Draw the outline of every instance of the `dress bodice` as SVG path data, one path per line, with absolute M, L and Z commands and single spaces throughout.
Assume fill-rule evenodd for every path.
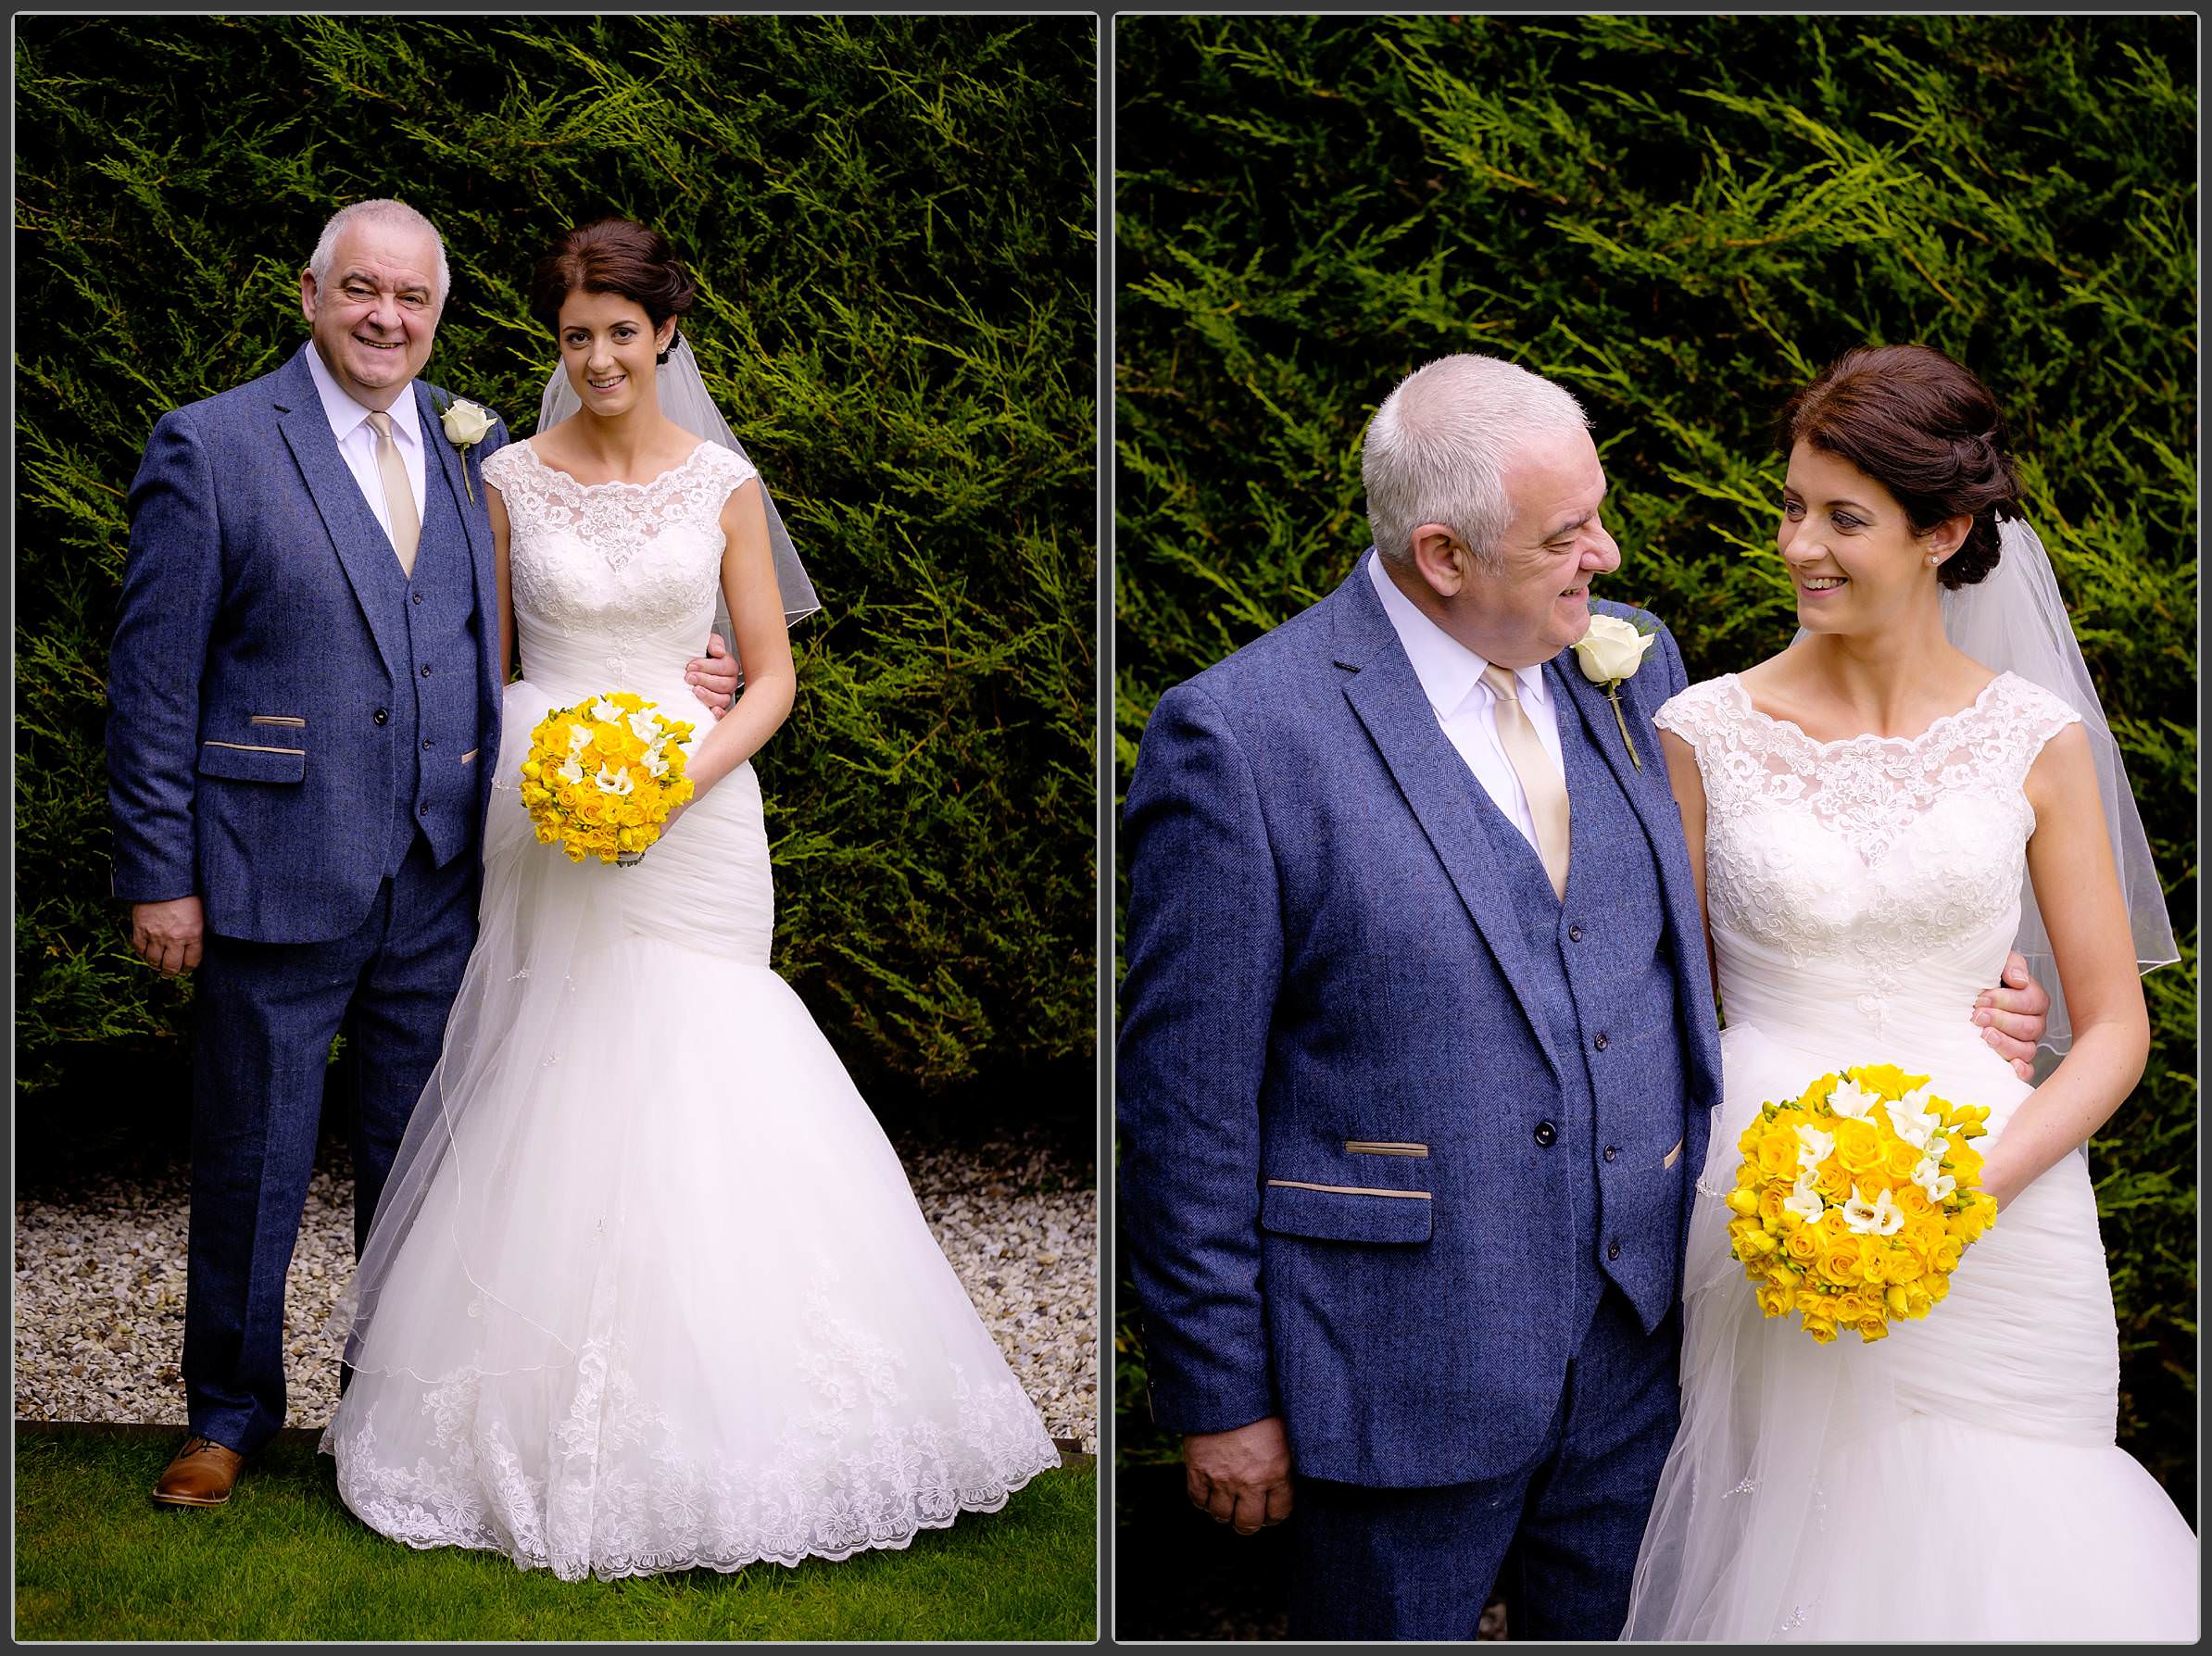
M 730 494 L 756 473 L 744 459 L 718 444 L 702 440 L 684 461 L 644 484 L 613 482 L 586 485 L 546 462 L 525 443 L 511 444 L 484 462 L 484 477 L 500 490 L 511 528 L 509 557 L 513 606 L 524 678 L 561 696 L 623 687 L 649 696 L 682 684 L 684 665 L 702 649 L 712 622 L 725 540 L 719 520 Z
M 1886 1044 L 1952 1046 L 1971 1035 L 1964 1013 L 1979 991 L 1995 984 L 2017 927 L 2034 815 L 2023 784 L 2045 741 L 2079 716 L 2052 694 L 2007 672 L 1994 677 L 1971 704 L 1909 738 L 1867 734 L 1826 743 L 1759 710 L 1733 674 L 1694 684 L 1662 706 L 1654 721 L 1694 746 L 1705 797 L 1706 899 L 1727 1020 L 1779 1032 L 1811 1028 Z

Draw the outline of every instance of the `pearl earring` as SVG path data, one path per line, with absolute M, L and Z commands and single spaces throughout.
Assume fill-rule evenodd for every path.
M 1928 561 L 1931 567 L 1939 565 L 1942 560 L 1940 555 L 1929 555 Z

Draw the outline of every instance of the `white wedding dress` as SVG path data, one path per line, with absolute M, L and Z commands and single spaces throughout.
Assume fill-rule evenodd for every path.
M 2015 1198 L 1963 1260 L 1946 1301 L 1870 1346 L 1850 1334 L 1816 1346 L 1796 1320 L 1761 1315 L 1724 1234 L 1739 1133 L 1764 1101 L 1794 1097 L 1820 1073 L 1882 1060 L 1931 1075 L 1939 1097 L 1990 1108 L 1988 1149 L 2030 1091 L 1969 1022 L 1974 997 L 1997 981 L 2017 923 L 2032 812 L 2022 784 L 2043 744 L 2076 715 L 2042 689 L 2004 673 L 1967 708 L 1911 739 L 1866 736 L 1827 744 L 1757 711 L 1733 674 L 1692 686 L 1665 704 L 1654 721 L 1694 746 L 1706 798 L 1707 902 L 1724 1011 L 1724 1091 L 1691 1219 L 1686 1264 L 1681 1425 L 1665 1469 L 1637 1567 L 1625 1638 L 1897 1641 L 2194 1638 L 2197 1624 L 2196 1537 L 2155 1480 L 2115 1443 L 2119 1358 L 2113 1304 L 2086 1160 L 2070 1154 Z
M 703 736 L 714 724 L 683 678 L 715 615 L 725 500 L 753 471 L 729 449 L 707 442 L 651 483 L 582 485 L 516 443 L 484 462 L 510 516 L 513 604 L 525 677 L 506 688 L 500 767 L 486 828 L 480 936 L 448 1022 L 443 1059 L 413 1118 L 358 1274 L 350 1385 L 324 1436 L 345 1503 L 372 1528 L 412 1546 L 490 1549 L 568 1579 L 845 1557 L 989 1510 L 1060 1457 L 934 1240 L 894 1151 L 798 997 L 769 966 L 773 897 L 760 787 L 749 762 L 701 795 L 635 867 L 577 863 L 535 839 L 514 784 L 535 721 L 608 689 L 633 689 Z

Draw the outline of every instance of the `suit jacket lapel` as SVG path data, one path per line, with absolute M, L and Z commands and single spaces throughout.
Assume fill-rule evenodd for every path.
M 339 451 L 313 379 L 302 356 L 295 356 L 277 373 L 277 420 L 354 592 L 387 671 L 396 674 L 402 656 L 384 613 L 386 607 L 372 600 L 385 572 L 376 559 L 398 569 L 391 541 L 378 522 Z
M 1610 699 L 1582 674 L 1570 648 L 1548 663 L 1552 684 L 1563 687 L 1592 745 L 1602 754 L 1637 815 L 1658 860 L 1668 900 L 1677 904 L 1687 892 L 1691 913 L 1696 912 L 1695 887 L 1690 878 L 1678 812 L 1670 789 L 1664 761 L 1649 731 L 1638 748 L 1641 768 L 1628 756 Z M 1632 719 L 1635 711 L 1623 686 L 1623 714 Z
M 1548 664 L 1552 684 L 1563 686 L 1592 744 L 1602 753 L 1638 817 L 1654 854 L 1677 947 L 1677 967 L 1686 991 L 1703 1007 L 1703 1022 L 1693 1016 L 1688 1022 L 1700 1032 L 1715 1022 L 1702 914 L 1680 822 L 1654 734 L 1645 720 L 1646 739 L 1637 749 L 1643 761 L 1640 771 L 1628 756 L 1609 698 L 1584 675 L 1569 648 Z M 1628 687 L 1621 689 L 1624 715 L 1637 722 Z M 1702 1051 L 1709 1041 L 1700 1034 L 1692 1041 Z M 1717 1052 L 1711 1066 L 1717 1075 Z
M 1364 568 L 1364 558 L 1339 593 L 1336 668 L 1348 671 L 1343 693 L 1379 751 L 1513 993 L 1556 1077 L 1565 1077 L 1531 986 L 1536 980 L 1521 925 L 1507 892 L 1506 878 L 1478 824 L 1471 821 L 1467 765 L 1444 734 Z

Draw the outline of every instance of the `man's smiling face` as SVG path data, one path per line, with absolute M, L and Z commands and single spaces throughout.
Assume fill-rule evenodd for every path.
M 318 282 L 311 270 L 302 273 L 301 302 L 318 351 L 338 383 L 357 401 L 372 409 L 387 408 L 427 362 L 440 310 L 435 286 L 436 242 L 429 231 L 374 220 L 349 223 L 338 237 L 327 289 Z

